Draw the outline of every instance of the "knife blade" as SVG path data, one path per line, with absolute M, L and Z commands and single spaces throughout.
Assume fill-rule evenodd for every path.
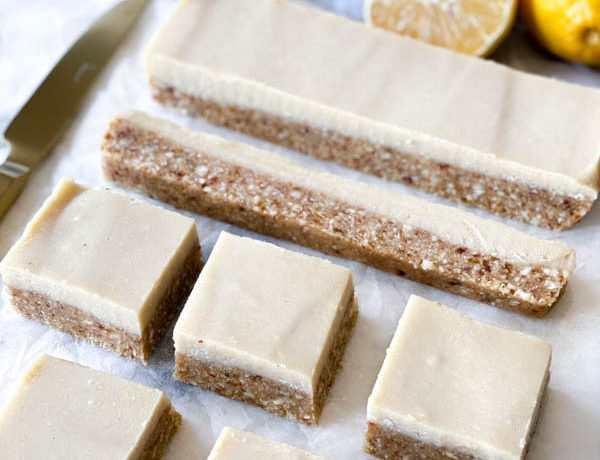
M 77 40 L 56 65 L 11 122 L 4 133 L 4 138 L 9 150 L 7 158 L 0 166 L 0 219 L 4 216 L 21 192 L 33 168 L 45 157 L 75 114 L 95 79 L 142 12 L 148 0 L 124 0 L 103 15 Z

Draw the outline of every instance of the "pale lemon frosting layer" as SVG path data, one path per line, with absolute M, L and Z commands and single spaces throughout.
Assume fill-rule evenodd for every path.
M 177 90 L 224 104 L 256 109 L 314 126 L 329 129 L 396 148 L 403 152 L 477 171 L 520 181 L 581 197 L 594 198 L 600 185 L 600 91 L 523 73 L 492 62 L 459 54 L 381 30 L 371 28 L 315 9 L 275 0 L 182 0 L 155 38 L 146 55 L 147 72 L 154 83 L 172 86 Z
M 227 427 L 225 427 L 221 432 L 207 460 L 319 460 L 326 460 L 325 458 L 308 452 L 304 450 L 251 433 Z
M 413 295 L 410 299 L 387 352 L 386 357 L 369 400 L 367 412 L 368 419 L 435 445 L 453 448 L 478 458 L 489 460 L 514 460 L 523 458 L 524 450 L 542 394 L 551 359 L 551 345 L 537 338 L 481 323 L 441 305 Z
M 283 249 L 271 244 L 222 232 L 187 302 L 174 330 L 175 352 L 220 364 L 238 368 L 292 385 L 308 394 L 312 394 L 345 310 L 353 295 L 353 284 L 350 270 L 321 259 Z
M 427 201 L 385 190 L 357 181 L 311 169 L 271 152 L 254 148 L 242 143 L 232 142 L 204 133 L 189 131 L 169 122 L 151 117 L 135 110 L 121 114 L 120 118 L 140 127 L 154 132 L 171 140 L 175 143 L 210 156 L 260 172 L 280 180 L 287 181 L 337 198 L 345 202 L 395 220 L 406 226 L 424 229 L 436 236 L 457 245 L 464 246 L 478 252 L 493 255 L 518 265 L 529 266 L 540 266 L 563 271 L 568 275 L 575 267 L 575 252 L 561 241 L 541 239 L 494 221 L 481 219 L 472 214 L 453 207 L 431 203 Z
M 168 406 L 169 402 L 162 392 L 148 387 L 67 361 L 44 355 L 36 360 L 21 377 L 17 388 L 0 414 L 0 443 L 2 460 L 40 459 L 53 460 L 69 459 L 74 460 L 95 459 L 99 460 L 138 459 L 149 441 L 160 416 Z
M 152 317 L 155 308 L 193 246 L 199 244 L 194 221 L 176 213 L 106 190 L 87 189 L 67 179 L 63 179 L 30 222 L 21 237 L 4 258 L 0 266 L 0 271 L 4 283 L 14 288 L 33 291 L 88 312 L 102 321 L 137 334 L 141 333 Z

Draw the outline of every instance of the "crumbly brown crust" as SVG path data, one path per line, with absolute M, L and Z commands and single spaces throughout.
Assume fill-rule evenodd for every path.
M 387 460 L 405 459 L 410 460 L 417 459 L 440 460 L 479 460 L 478 457 L 446 447 L 429 444 L 413 437 L 373 422 L 368 422 L 364 450 L 371 455 Z M 550 373 L 547 371 L 543 385 L 543 393 L 532 419 L 532 427 L 525 442 L 523 459 L 527 454 L 531 439 L 535 431 L 539 416 L 540 409 L 546 397 Z
M 117 119 L 110 126 L 103 143 L 103 168 L 107 178 L 178 207 L 219 219 L 265 234 L 284 239 L 331 254 L 344 257 L 467 297 L 532 316 L 544 316 L 560 297 L 567 283 L 568 273 L 539 266 L 518 265 L 441 240 L 427 231 L 409 226 L 335 198 L 214 157 L 203 152 L 183 147 L 174 140 L 165 138 L 122 119 Z
M 364 450 L 371 455 L 387 460 L 408 459 L 449 460 L 478 460 L 477 457 L 450 449 L 429 444 L 394 430 L 369 421 L 368 425 Z
M 103 322 L 93 315 L 74 306 L 57 301 L 37 292 L 22 290 L 6 285 L 13 306 L 17 311 L 27 318 L 36 320 L 62 332 L 116 352 L 122 356 L 145 364 L 151 353 L 165 333 L 174 318 L 183 306 L 201 269 L 200 248 L 196 246 L 186 258 L 158 305 L 152 318 L 140 336 L 129 331 Z
M 177 380 L 196 385 L 218 393 L 229 398 L 254 404 L 276 415 L 309 425 L 317 424 L 323 407 L 341 363 L 346 348 L 358 316 L 358 302 L 352 297 L 347 305 L 319 379 L 313 396 L 282 382 L 273 380 L 241 369 L 206 361 L 180 353 L 175 356 L 176 363 L 174 376 Z
M 169 404 L 159 419 L 149 439 L 149 441 L 139 459 L 140 460 L 158 460 L 162 459 L 168 446 L 180 425 L 182 419 L 180 414 Z
M 594 201 L 587 198 L 558 193 L 528 184 L 468 170 L 446 163 L 441 163 L 404 153 L 394 148 L 345 135 L 341 133 L 303 124 L 268 113 L 232 106 L 227 106 L 181 92 L 172 87 L 151 83 L 154 98 L 165 105 L 175 107 L 191 115 L 203 117 L 211 123 L 229 128 L 324 160 L 333 161 L 348 167 L 389 180 L 403 183 L 454 201 L 483 209 L 501 216 L 552 229 L 563 230 L 570 228 L 588 213 Z

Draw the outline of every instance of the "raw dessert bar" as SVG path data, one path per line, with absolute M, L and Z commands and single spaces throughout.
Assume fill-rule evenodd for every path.
M 82 460 L 86 459 L 103 460 L 127 459 L 132 460 L 160 460 L 163 454 L 181 422 L 181 418 L 161 391 L 64 360 L 42 355 L 23 374 L 16 389 L 0 414 L 0 442 L 3 460 Z
M 67 179 L 63 179 L 30 222 L 21 237 L 4 258 L 0 266 L 0 272 L 14 308 L 27 318 L 35 319 L 61 331 L 115 351 L 121 355 L 144 363 L 181 308 L 193 286 L 200 269 L 200 248 L 195 224 L 192 219 L 106 190 L 87 189 Z
M 225 427 L 221 432 L 207 460 L 319 460 L 328 460 L 323 457 L 318 456 L 301 449 L 247 432 L 227 427 Z
M 316 424 L 341 362 L 348 341 L 357 318 L 358 306 L 354 296 L 351 271 L 321 259 L 283 249 L 271 244 L 222 232 L 175 326 L 175 378 L 217 392 L 224 396 L 254 404 L 272 413 L 306 424 Z
M 405 184 L 497 214 L 554 229 L 569 229 L 589 211 L 600 186 L 600 91 L 516 71 L 496 63 L 456 53 L 290 2 L 271 0 L 182 0 L 152 42 L 146 54 L 146 66 L 154 97 L 162 103 L 228 127 L 324 159 Z
M 536 424 L 539 408 L 548 383 L 551 354 L 550 344 L 531 336 L 481 323 L 443 306 L 416 296 L 411 296 L 388 350 L 368 403 L 367 413 L 368 423 L 365 448 L 367 452 L 384 459 L 414 458 L 468 460 L 520 460 L 524 458 Z
M 103 166 L 107 178 L 178 207 L 214 217 L 255 231 L 295 242 L 327 253 L 345 257 L 455 293 L 533 316 L 545 315 L 560 297 L 575 266 L 574 252 L 562 242 L 540 239 L 495 222 L 484 220 L 463 211 L 373 187 L 366 184 L 310 169 L 273 153 L 201 133 L 195 133 L 138 112 L 128 112 L 116 118 L 110 125 L 103 144 Z

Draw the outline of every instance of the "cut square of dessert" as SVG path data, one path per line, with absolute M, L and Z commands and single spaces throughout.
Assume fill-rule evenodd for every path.
M 458 312 L 416 296 L 411 296 L 391 343 L 369 400 L 367 409 L 368 425 L 365 448 L 367 452 L 384 459 L 416 458 L 470 460 L 520 460 L 524 457 L 535 428 L 541 402 L 548 382 L 551 357 L 551 345 L 537 338 L 475 321 Z
M 176 352 L 175 378 L 216 392 L 230 398 L 252 403 L 272 413 L 307 424 L 316 424 L 341 362 L 348 341 L 357 318 L 358 308 L 354 295 L 351 271 L 321 259 L 283 249 L 271 244 L 222 232 L 175 326 L 174 337 Z
M 187 298 L 200 270 L 200 249 L 195 223 L 191 218 L 106 190 L 87 189 L 67 179 L 63 179 L 30 222 L 21 237 L 4 258 L 0 266 L 0 272 L 14 308 L 26 317 L 40 321 L 53 328 L 115 351 L 123 356 L 142 362 L 146 361 Z
M 64 360 L 42 355 L 23 374 L 16 389 L 0 413 L 0 440 L 2 460 L 42 459 L 46 460 L 81 459 L 109 460 L 120 459 L 143 460 L 159 460 L 163 454 L 181 422 L 181 417 L 174 409 L 169 400 L 161 391 Z
M 130 111 L 115 118 L 105 135 L 103 146 L 103 166 L 106 176 L 113 181 L 184 209 L 214 217 L 258 232 L 297 243 L 331 254 L 344 257 L 461 295 L 532 316 L 544 316 L 561 297 L 575 266 L 575 252 L 562 241 L 541 239 L 494 221 L 485 220 L 456 208 L 437 204 L 310 168 L 274 153 L 199 132 L 194 132 L 139 112 Z
M 226 426 L 221 432 L 207 460 L 306 460 L 326 460 L 325 457 L 319 456 L 290 445 L 259 436 L 255 434 L 235 429 Z
M 600 189 L 600 91 L 518 71 L 491 61 L 467 56 L 361 24 L 296 2 L 269 0 L 181 0 L 146 52 L 146 66 L 154 97 L 162 103 L 207 120 L 310 155 L 405 184 L 501 215 L 550 228 L 566 229 L 578 222 L 590 209 Z M 223 46 L 215 53 L 214 42 Z

